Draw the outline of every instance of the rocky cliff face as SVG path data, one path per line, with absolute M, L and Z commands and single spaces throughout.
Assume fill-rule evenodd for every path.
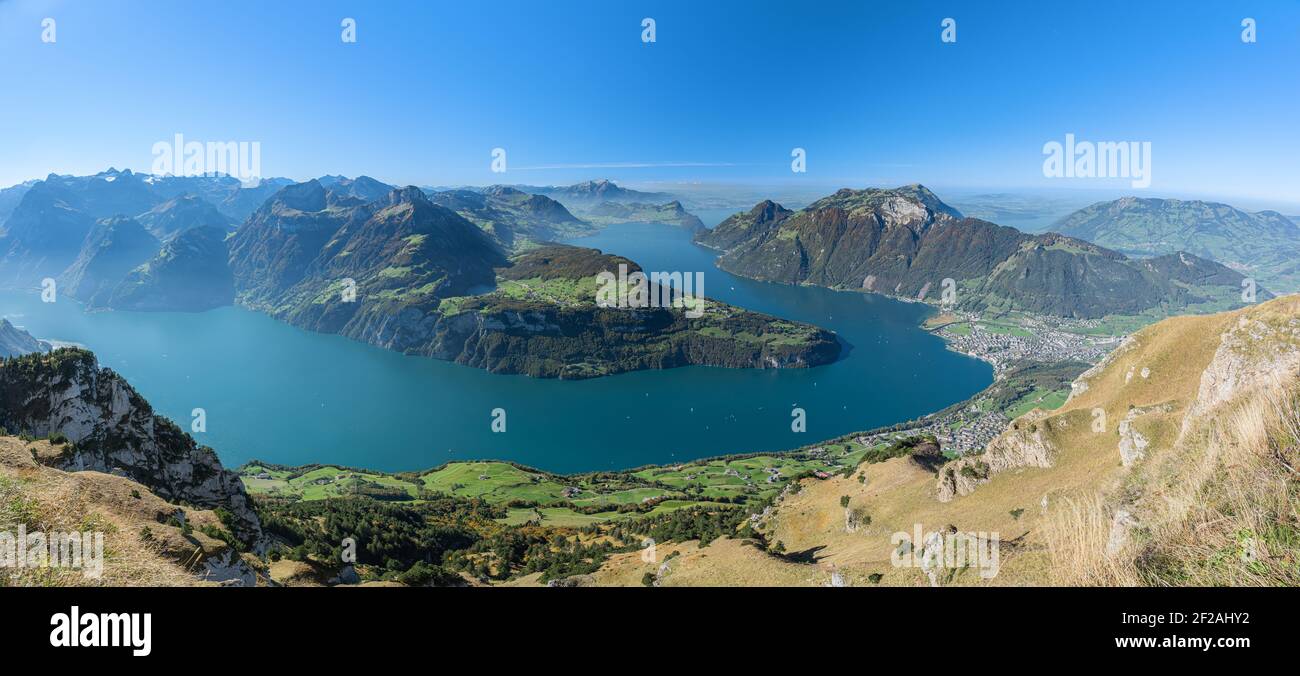
M 937 285 L 938 257 L 926 250 L 930 232 L 956 222 L 960 216 L 921 186 L 910 186 L 896 190 L 842 190 L 787 216 L 779 209 L 764 203 L 730 223 L 724 222 L 708 240 L 719 245 L 725 237 L 736 242 L 718 262 L 723 269 L 755 278 L 788 283 L 811 283 L 825 286 L 867 290 L 913 297 L 926 284 Z M 995 262 L 987 255 L 975 271 L 987 273 Z M 944 249 L 949 257 L 954 253 L 951 247 Z M 733 231 L 745 229 L 744 238 Z M 925 265 L 926 259 L 933 259 L 934 265 Z
M 1058 449 L 1044 434 L 1047 425 L 1069 425 L 1068 421 L 1060 420 L 1048 421 L 1045 412 L 1036 410 L 1018 419 L 1001 435 L 989 443 L 984 453 L 963 457 L 945 464 L 939 471 L 936 488 L 938 501 L 947 502 L 958 496 L 968 495 L 979 485 L 986 482 L 995 474 L 1020 467 L 1051 467 Z
M 108 368 L 100 368 L 92 353 L 64 347 L 49 354 L 31 355 L 6 361 L 0 367 L 0 425 L 11 432 L 41 437 L 62 433 L 70 442 L 59 456 L 48 460 L 47 464 L 66 471 L 92 470 L 124 476 L 145 486 L 166 501 L 228 511 L 232 531 L 247 544 L 256 545 L 262 538 L 260 522 L 236 473 L 224 469 L 212 449 L 199 445 L 173 422 L 155 414 L 150 405 L 120 376 Z

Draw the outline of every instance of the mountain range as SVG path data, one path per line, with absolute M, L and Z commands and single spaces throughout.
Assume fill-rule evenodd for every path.
M 182 194 L 168 200 L 137 216 L 137 220 L 157 239 L 164 240 L 182 231 L 197 227 L 217 227 L 225 229 L 233 229 L 232 220 L 203 198 L 192 194 Z
M 262 206 L 229 241 L 238 301 L 304 328 L 342 335 L 390 349 L 449 360 L 494 371 L 548 377 L 583 378 L 637 369 L 699 364 L 739 367 L 802 367 L 833 361 L 841 350 L 832 333 L 711 302 L 713 311 L 689 320 L 682 308 L 617 309 L 596 306 L 596 275 L 632 263 L 591 249 L 533 243 L 514 253 L 504 242 L 519 242 L 530 215 L 551 214 L 547 223 L 571 224 L 576 221 L 557 203 L 506 188 L 481 194 L 455 191 L 428 195 L 414 187 L 398 188 L 379 201 L 357 205 L 339 205 L 318 181 L 287 187 Z M 473 215 L 493 214 L 499 228 L 472 222 L 448 206 Z M 734 335 L 756 336 L 752 341 L 728 341 Z
M 46 277 L 57 278 L 98 242 L 95 225 L 103 219 L 133 218 L 157 239 L 165 239 L 194 226 L 212 226 L 228 230 L 246 217 L 245 206 L 251 202 L 262 203 L 271 188 L 284 182 L 279 179 L 270 179 L 253 188 L 243 187 L 238 180 L 228 177 L 154 177 L 113 169 L 88 177 L 52 175 L 29 185 L 4 223 L 4 234 L 0 238 L 0 285 L 33 285 Z
M 644 192 L 618 186 L 615 182 L 605 179 L 597 179 L 567 186 L 514 186 L 521 191 L 550 197 L 568 206 L 592 206 L 607 202 L 622 203 L 663 203 L 676 199 L 671 194 Z
M 17 285 L 36 285 L 44 275 L 56 275 L 64 293 L 89 307 L 137 311 L 201 311 L 237 303 L 313 331 L 335 333 L 389 349 L 459 362 L 498 372 L 580 379 L 630 370 L 700 364 L 733 367 L 808 367 L 836 359 L 841 346 L 831 332 L 710 302 L 712 313 L 689 318 L 684 307 L 622 309 L 596 306 L 597 274 L 635 263 L 606 256 L 595 250 L 549 244 L 553 240 L 589 234 L 602 227 L 575 217 L 558 201 L 505 186 L 428 193 L 415 187 L 394 188 L 373 179 L 331 176 L 285 185 L 268 197 L 233 232 L 228 217 L 207 198 L 227 200 L 245 190 L 224 178 L 162 179 L 112 171 L 92 177 L 53 177 L 28 188 L 0 245 L 9 254 L 0 264 L 0 273 Z
M 625 313 L 650 341 L 622 351 L 596 347 L 612 328 L 604 310 L 572 294 L 574 285 L 590 285 L 592 278 L 543 279 L 543 294 L 508 272 L 530 250 L 556 251 L 550 242 L 583 236 L 615 222 L 666 222 L 691 229 L 697 242 L 723 251 L 717 265 L 733 273 L 762 280 L 860 290 L 932 302 L 954 292 L 956 309 L 985 312 L 1018 311 L 1083 319 L 1225 309 L 1241 304 L 1243 274 L 1184 250 L 1141 260 L 1064 234 L 1032 235 L 963 215 L 923 186 L 839 191 L 796 211 L 766 200 L 708 230 L 676 200 L 653 203 L 669 195 L 631 191 L 607 180 L 527 191 L 511 186 L 445 190 L 397 188 L 368 177 L 327 176 L 301 183 L 269 178 L 250 188 L 229 177 L 156 177 L 111 170 L 88 177 L 51 176 L 26 186 L 0 237 L 0 282 L 27 287 L 54 276 L 69 295 L 93 307 L 139 310 L 200 311 L 236 302 L 308 329 L 339 334 L 395 350 L 460 361 L 495 370 L 546 376 L 585 377 L 631 369 L 697 363 L 736 366 L 816 364 L 834 358 L 826 335 L 782 325 L 776 319 L 727 309 L 716 318 L 719 335 L 755 335 L 735 328 L 736 321 L 767 323 L 760 336 L 798 335 L 791 353 L 772 354 L 774 342 L 762 340 L 731 355 L 718 344 L 674 338 L 699 328 L 700 321 L 681 323 L 672 313 Z M 273 190 L 239 221 L 247 203 Z M 1097 226 L 1086 233 L 1101 239 L 1108 229 Z M 1280 233 L 1290 221 L 1270 219 Z
M 676 196 L 667 193 L 645 192 L 622 187 L 607 179 L 598 179 L 567 186 L 500 185 L 483 188 L 442 190 L 425 188 L 431 194 L 457 195 L 446 199 L 458 199 L 471 192 L 500 198 L 509 195 L 529 195 L 536 199 L 545 198 L 544 204 L 554 204 L 577 222 L 561 230 L 563 236 L 571 238 L 593 233 L 606 226 L 622 223 L 660 223 L 679 226 L 693 231 L 703 229 L 703 224 L 695 215 L 688 212 Z M 477 217 L 469 213 L 460 212 L 475 222 L 492 221 L 491 217 Z M 531 241 L 549 241 L 544 238 L 548 233 L 542 232 Z
M 1085 319 L 1158 311 L 1164 313 L 1192 308 L 1219 309 L 1240 304 L 1243 275 L 1220 264 L 1183 252 L 1146 260 L 1133 260 L 1118 252 L 1060 234 L 1028 235 L 1012 228 L 964 217 L 923 186 L 912 185 L 894 189 L 841 190 L 794 212 L 768 200 L 725 220 L 711 231 L 697 233 L 696 242 L 724 251 L 717 264 L 727 271 L 761 280 L 863 290 L 905 298 L 934 300 L 943 290 L 944 279 L 953 280 L 956 308 L 983 311 L 1015 310 Z

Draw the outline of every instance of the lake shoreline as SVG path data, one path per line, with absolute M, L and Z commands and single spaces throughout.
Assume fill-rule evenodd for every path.
M 227 467 L 243 466 L 255 458 L 291 467 L 313 464 L 372 467 L 385 472 L 415 471 L 462 460 L 492 458 L 564 474 L 671 465 L 722 456 L 785 453 L 921 417 L 984 390 L 994 380 L 988 364 L 956 353 L 916 325 L 925 319 L 915 305 L 822 289 L 753 283 L 717 271 L 707 294 L 733 306 L 831 330 L 852 349 L 830 364 L 804 369 L 740 369 L 688 366 L 571 381 L 496 374 L 429 358 L 408 356 L 331 334 L 313 333 L 244 308 L 228 307 L 197 314 L 112 312 L 86 313 L 73 303 L 42 304 L 34 294 L 0 294 L 0 314 L 14 315 L 35 334 L 83 344 L 138 388 L 162 415 L 186 424 L 194 407 L 207 410 L 207 429 L 195 439 L 217 450 Z M 690 243 L 688 233 L 664 226 L 610 227 L 611 236 L 584 237 L 580 243 L 641 261 L 646 269 L 709 270 L 714 256 Z M 791 430 L 791 409 L 808 410 L 807 434 Z M 508 433 L 492 432 L 492 410 L 508 411 Z

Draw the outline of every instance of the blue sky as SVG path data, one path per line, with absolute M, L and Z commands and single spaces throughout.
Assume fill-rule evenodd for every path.
M 1152 142 L 1153 181 L 1143 194 L 1198 194 L 1300 203 L 1300 3 L 1294 2 L 1011 2 L 657 2 L 552 0 L 548 2 L 199 2 L 0 0 L 0 185 L 55 173 L 92 173 L 110 166 L 148 171 L 153 144 L 179 132 L 197 141 L 260 141 L 264 174 L 301 178 L 337 172 L 413 184 L 561 183 L 606 176 L 627 182 L 676 181 L 890 185 L 919 181 L 934 186 L 1094 188 L 1108 184 L 1044 179 L 1042 145 L 1071 133 L 1084 140 Z M 509 171 L 502 176 L 489 171 L 492 147 L 506 148 Z M 1258 20 L 1258 43 L 1242 44 L 1240 22 L 1247 15 Z M 790 173 L 790 151 L 807 149 L 808 173 Z M 357 19 L 357 44 L 340 41 L 342 18 Z M 939 41 L 944 17 L 957 20 L 957 44 Z M 57 20 L 57 43 L 40 42 L 43 17 Z M 641 43 L 643 17 L 657 20 L 657 42 Z

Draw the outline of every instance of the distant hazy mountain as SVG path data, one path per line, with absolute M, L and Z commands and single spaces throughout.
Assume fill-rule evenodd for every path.
M 85 239 L 77 258 L 59 278 L 61 291 L 93 307 L 105 305 L 112 291 L 132 270 L 149 260 L 159 251 L 161 243 L 136 220 L 123 217 L 114 217 L 97 222 Z
M 234 222 L 239 223 L 246 219 L 270 197 L 283 187 L 294 184 L 293 180 L 282 178 L 262 179 L 258 185 L 250 187 L 241 187 L 216 205 L 221 211 L 231 217 Z
M 1300 288 L 1300 225 L 1275 211 L 1246 212 L 1225 204 L 1204 201 L 1126 197 L 1115 201 L 1097 203 L 1069 215 L 1055 225 L 1053 230 L 1136 256 L 1149 257 L 1184 251 L 1218 261 L 1276 290 L 1294 291 Z
M 430 200 L 453 211 L 487 231 L 499 244 L 508 249 L 515 249 L 531 243 L 550 242 L 592 233 L 599 229 L 571 214 L 562 204 L 544 195 L 530 194 L 508 186 L 492 186 L 482 190 L 460 189 L 429 193 Z
M 566 186 L 511 186 L 519 191 L 549 197 L 560 203 L 579 219 L 598 226 L 630 222 L 656 222 L 676 225 L 694 230 L 704 228 L 703 223 L 694 215 L 689 213 L 674 196 L 666 193 L 645 192 L 624 188 L 607 179 L 599 179 Z
M 6 319 L 0 319 L 0 357 L 13 357 L 34 352 L 45 352 L 51 350 L 51 345 L 47 342 L 38 340 L 25 331 L 16 327 Z
M 866 290 L 910 298 L 940 294 L 944 278 L 958 282 L 957 305 L 970 309 L 1013 309 L 1092 319 L 1110 314 L 1134 314 L 1157 308 L 1170 311 L 1196 305 L 1239 306 L 1242 276 L 1219 264 L 1184 253 L 1150 261 L 1132 261 L 1123 255 L 1086 242 L 1054 234 L 1034 236 L 976 219 L 964 218 L 923 186 L 914 185 L 896 189 L 841 190 L 794 213 L 768 201 L 728 219 L 711 231 L 698 234 L 697 242 L 727 251 L 717 264 L 730 272 L 764 280 Z
M 228 262 L 226 240 L 228 233 L 224 227 L 200 226 L 185 230 L 168 240 L 159 253 L 146 263 L 134 269 L 114 288 L 105 304 L 112 309 L 150 311 L 201 311 L 232 304 L 234 299 L 234 285 Z
M 327 190 L 340 196 L 354 198 L 366 202 L 371 202 L 382 198 L 396 188 L 367 176 L 360 176 L 355 179 L 351 179 L 341 176 L 327 176 L 317 179 Z
M 3 235 L 5 222 L 26 193 L 37 181 L 28 181 L 6 188 L 0 189 L 0 235 Z
M 79 210 L 96 219 L 120 215 L 133 216 L 149 209 L 163 200 L 153 189 L 146 177 L 127 170 L 120 171 L 111 169 L 92 176 L 49 176 L 41 183 L 48 188 L 56 188 L 62 191 L 60 195 Z
M 187 194 L 198 196 L 215 207 L 233 223 L 241 223 L 270 196 L 283 187 L 293 184 L 293 180 L 282 178 L 262 178 L 256 185 L 244 186 L 241 181 L 232 176 L 216 176 L 170 176 L 160 177 L 152 176 L 146 179 L 159 197 L 165 200 Z
M 665 193 L 654 193 L 638 191 L 621 187 L 608 179 L 599 179 L 566 186 L 513 186 L 525 192 L 549 196 L 571 209 L 585 205 L 594 205 L 604 202 L 627 203 L 664 203 L 675 199 L 672 195 Z
M 182 231 L 201 226 L 212 226 L 230 230 L 232 221 L 211 203 L 197 196 L 190 194 L 183 194 L 172 198 L 139 215 L 137 219 L 152 235 L 161 240 L 166 239 Z
M 56 277 L 75 260 L 87 235 L 97 219 L 121 215 L 134 215 L 150 209 L 161 201 L 144 180 L 128 171 L 111 170 L 94 176 L 76 177 L 51 175 L 28 189 L 6 223 L 6 233 L 0 240 L 0 284 L 35 284 L 45 277 Z
M 47 277 L 57 277 L 76 260 L 82 245 L 97 220 L 114 217 L 134 217 L 161 240 L 191 227 L 212 226 L 228 229 L 244 219 L 287 180 L 270 178 L 249 189 L 230 176 L 147 176 L 111 169 L 92 176 L 63 176 L 52 174 L 19 190 L 9 189 L 3 193 L 6 200 L 21 194 L 0 235 L 0 285 L 32 285 Z
M 1010 226 L 1027 233 L 1038 234 L 1050 231 L 1053 225 L 1065 215 L 1071 213 L 1096 201 L 1096 197 L 1082 197 L 1069 192 L 1028 191 L 1024 192 L 1011 192 L 967 193 L 945 201 L 966 216 Z
M 693 232 L 704 231 L 705 227 L 700 219 L 686 210 L 680 202 L 675 200 L 664 204 L 601 202 L 580 212 L 585 219 L 592 222 L 602 224 L 629 223 L 660 223 L 682 227 Z
M 239 179 L 226 175 L 198 176 L 150 176 L 144 179 L 163 201 L 184 195 L 194 195 L 215 206 L 220 204 L 241 189 L 242 184 Z

